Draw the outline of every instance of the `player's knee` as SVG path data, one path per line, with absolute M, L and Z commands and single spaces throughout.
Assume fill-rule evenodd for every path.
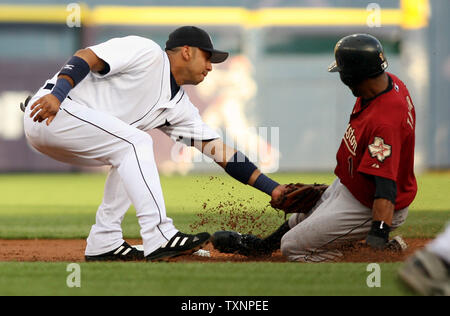
M 289 219 L 289 226 L 292 228 L 299 224 L 300 223 L 306 218 L 306 214 L 304 213 L 295 213 L 291 215 Z
M 147 133 L 142 131 L 138 130 L 134 136 L 132 141 L 133 145 L 138 146 L 153 146 L 153 140 L 150 134 Z
M 136 129 L 135 133 L 122 142 L 122 146 L 118 147 L 110 161 L 112 165 L 117 167 L 125 161 L 127 160 L 127 157 L 131 157 L 134 159 L 139 158 L 137 159 L 141 162 L 148 159 L 153 160 L 153 142 L 152 137 L 147 133 Z
M 282 255 L 289 259 L 291 257 L 297 253 L 301 250 L 300 247 L 301 247 L 295 238 L 292 238 L 291 234 L 287 233 L 288 234 L 285 234 L 281 240 L 281 244 L 280 249 L 282 253 Z
M 38 124 L 34 122 L 32 118 L 29 118 L 27 114 L 25 114 L 24 123 L 24 132 L 26 137 L 28 141 L 39 141 L 39 129 L 41 126 L 41 124 Z
M 134 142 L 133 145 L 133 154 L 136 154 L 141 162 L 152 162 L 154 161 L 153 144 L 153 139 L 148 133 L 142 132 L 140 134 Z
M 312 244 L 310 244 L 311 240 L 299 231 L 291 230 L 282 237 L 281 242 L 280 248 L 282 255 L 290 261 L 304 261 L 305 256 L 311 253 Z

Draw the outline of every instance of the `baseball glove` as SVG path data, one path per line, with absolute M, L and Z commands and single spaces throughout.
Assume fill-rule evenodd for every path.
M 284 191 L 281 196 L 281 197 L 276 200 L 272 199 L 270 203 L 273 208 L 279 209 L 283 211 L 287 214 L 292 213 L 306 213 L 310 211 L 316 204 L 320 199 L 325 190 L 329 187 L 323 184 L 308 184 L 298 183 L 296 184 L 289 184 L 285 186 Z

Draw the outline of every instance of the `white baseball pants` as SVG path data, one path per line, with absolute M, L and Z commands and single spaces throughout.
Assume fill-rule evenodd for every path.
M 154 158 L 152 138 L 149 134 L 129 125 L 118 119 L 105 113 L 91 109 L 68 99 L 61 104 L 60 110 L 53 122 L 48 127 L 45 122 L 39 123 L 35 122 L 29 117 L 31 105 L 42 95 L 50 91 L 41 89 L 30 101 L 24 116 L 24 127 L 26 136 L 30 144 L 39 151 L 55 159 L 67 163 L 88 166 L 112 165 L 107 179 L 103 201 L 97 211 L 96 222 L 93 226 L 87 241 L 86 255 L 97 255 L 114 250 L 123 244 L 123 239 L 121 225 L 124 215 L 132 203 L 135 207 L 143 241 L 144 254 L 148 255 L 173 237 L 177 232 L 171 219 L 166 216 L 166 210 L 158 172 Z
M 427 250 L 428 250 L 442 258 L 448 263 L 450 264 L 450 225 L 449 223 L 446 230 L 435 239 L 426 246 Z
M 281 251 L 290 261 L 313 262 L 318 262 L 333 261 L 342 256 L 342 254 L 337 248 L 341 245 L 357 241 L 364 240 L 370 230 L 372 221 L 372 210 L 361 204 L 337 178 L 330 187 L 326 190 L 317 204 L 308 214 L 293 214 L 289 219 L 289 226 L 292 228 L 283 237 L 281 241 Z M 397 228 L 405 222 L 408 214 L 408 208 L 395 212 L 392 225 L 392 228 Z

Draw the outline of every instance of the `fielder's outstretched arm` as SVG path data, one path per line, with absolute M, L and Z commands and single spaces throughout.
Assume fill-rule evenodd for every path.
M 237 150 L 228 146 L 220 139 L 210 140 L 199 143 L 195 141 L 193 145 L 204 154 L 211 158 L 227 172 L 231 176 L 242 183 L 250 185 L 269 195 L 276 201 L 281 195 L 283 191 L 283 186 L 264 175 L 244 154 Z
M 71 89 L 84 79 L 88 75 L 90 71 L 98 72 L 102 72 L 105 68 L 107 64 L 101 59 L 90 49 L 83 49 L 76 52 L 68 62 L 62 68 L 60 72 L 56 83 L 52 91 L 48 94 L 40 98 L 32 104 L 30 117 L 34 117 L 34 121 L 42 122 L 47 119 L 46 125 L 49 125 L 58 113 L 60 105 L 68 95 Z

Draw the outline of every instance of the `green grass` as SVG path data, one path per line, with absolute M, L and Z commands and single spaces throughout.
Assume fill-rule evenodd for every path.
M 367 264 L 307 264 L 285 263 L 249 263 L 245 264 L 227 263 L 168 263 L 93 263 L 80 265 L 80 287 L 68 288 L 67 279 L 72 280 L 71 272 L 67 272 L 67 263 L 0 263 L 0 295 L 125 295 L 176 296 L 268 296 L 329 295 L 410 295 L 411 292 L 398 282 L 396 272 L 401 264 L 381 264 L 380 288 L 369 288 L 366 281 L 372 272 L 367 272 Z
M 91 226 L 95 221 L 96 210 L 102 199 L 105 174 L 85 174 L 63 175 L 58 174 L 38 175 L 0 175 L 0 191 L 2 195 L 0 202 L 0 238 L 16 239 L 21 238 L 86 238 Z M 211 219 L 217 212 L 219 203 L 229 203 L 233 207 L 241 208 L 248 212 L 256 213 L 264 211 L 264 215 L 259 221 L 267 227 L 267 232 L 281 224 L 284 219 L 283 215 L 268 207 L 269 198 L 264 194 L 248 186 L 244 186 L 227 176 L 192 175 L 185 177 L 162 177 L 161 181 L 169 217 L 173 218 L 176 226 L 182 231 L 216 230 L 221 228 L 217 221 L 201 227 L 191 225 L 199 220 L 198 214 L 207 214 Z M 450 218 L 450 179 L 450 175 L 426 174 L 418 178 L 420 190 L 416 199 L 412 205 L 410 215 L 406 223 L 399 231 L 404 237 L 431 237 L 437 234 Z M 277 174 L 272 177 L 282 183 L 299 182 L 297 181 L 331 183 L 335 177 L 330 174 Z M 135 211 L 132 207 L 125 217 L 123 224 L 124 236 L 128 238 L 139 238 L 139 229 Z M 264 230 L 253 232 L 263 234 Z M 223 220 L 226 215 L 221 215 Z
M 78 289 L 66 287 L 66 263 L 28 263 L 6 262 L 0 264 L 0 295 L 256 295 L 410 295 L 411 293 L 398 282 L 396 272 L 401 264 L 382 264 L 382 288 L 368 288 L 365 282 L 368 275 L 365 264 L 320 264 L 316 265 L 287 263 L 178 263 L 174 264 L 120 263 L 81 264 L 82 287 Z M 37 174 L 31 175 L 7 174 L 0 176 L 0 238 L 86 238 L 95 219 L 96 209 L 101 202 L 106 174 Z M 186 177 L 175 176 L 161 178 L 168 214 L 181 231 L 207 230 L 212 232 L 220 228 L 218 221 L 201 227 L 191 226 L 199 219 L 198 214 L 208 214 L 213 217 L 220 203 L 252 213 L 263 214 L 260 220 L 270 231 L 285 220 L 283 215 L 268 207 L 269 197 L 226 176 L 191 175 Z M 434 237 L 450 219 L 450 173 L 431 173 L 418 176 L 419 192 L 406 223 L 397 232 L 405 237 Z M 272 177 L 281 183 L 300 182 L 314 182 L 331 183 L 335 177 L 330 174 L 277 174 Z M 123 226 L 125 238 L 139 238 L 139 228 L 133 207 L 125 217 Z

